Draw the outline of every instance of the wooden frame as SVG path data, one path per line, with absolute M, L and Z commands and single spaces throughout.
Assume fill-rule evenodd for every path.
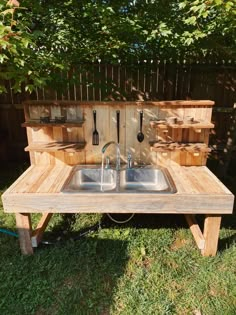
M 219 234 L 220 230 L 221 216 L 217 215 L 205 215 L 204 224 L 204 229 L 202 233 L 193 215 L 189 214 L 185 214 L 185 217 L 188 224 L 195 240 L 198 248 L 200 249 L 203 256 L 215 256 L 217 252 Z M 16 222 L 19 234 L 19 238 L 20 246 L 22 254 L 27 255 L 33 255 L 33 248 L 38 247 L 42 239 L 45 230 L 53 214 L 51 213 L 47 213 L 43 214 L 38 224 L 36 229 L 32 232 L 31 221 L 31 213 L 16 213 Z
M 217 249 L 221 218 L 221 214 L 232 213 L 234 200 L 234 196 L 206 167 L 206 158 L 210 150 L 208 147 L 209 131 L 214 125 L 210 123 L 214 101 L 193 101 L 131 102 L 97 102 L 59 101 L 29 101 L 24 103 L 25 117 L 26 121 L 23 125 L 27 130 L 28 144 L 26 150 L 30 152 L 31 167 L 24 173 L 7 189 L 2 196 L 4 211 L 16 214 L 16 224 L 19 231 L 19 238 L 22 254 L 33 254 L 33 248 L 38 246 L 42 239 L 44 232 L 53 213 L 169 213 L 184 214 L 197 245 L 203 256 L 215 256 Z M 146 164 L 159 165 L 167 168 L 175 184 L 177 192 L 169 195 L 163 194 L 143 193 L 128 194 L 124 192 L 117 194 L 111 192 L 107 194 L 83 192 L 69 194 L 62 190 L 76 165 L 101 164 L 101 148 L 109 141 L 116 141 L 117 137 L 116 129 L 117 125 L 116 116 L 116 110 L 120 110 L 120 141 L 121 161 L 126 162 L 128 152 L 132 152 L 133 162 Z M 187 124 L 179 125 L 173 124 L 157 125 L 161 128 L 152 128 L 153 121 L 162 120 L 166 121 L 171 117 L 177 117 L 185 121 L 187 117 L 193 117 L 199 124 Z M 45 110 L 50 115 L 51 119 L 65 112 L 69 123 L 56 124 L 52 123 L 46 124 L 37 123 Z M 94 125 L 92 115 L 93 110 L 98 110 L 100 119 L 98 127 L 100 136 L 99 145 L 93 146 L 91 139 Z M 137 134 L 139 126 L 139 114 L 142 109 L 144 113 L 143 133 L 146 135 L 141 145 L 137 140 Z M 42 217 L 33 232 L 31 224 L 31 213 L 42 213 Z M 205 214 L 204 230 L 202 232 L 195 219 L 194 214 Z M 114 162 L 116 156 L 113 152 L 109 152 L 110 159 Z

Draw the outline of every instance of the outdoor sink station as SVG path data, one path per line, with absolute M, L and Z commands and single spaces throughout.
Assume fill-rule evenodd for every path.
M 49 221 L 53 213 L 119 213 L 184 214 L 197 245 L 203 256 L 215 256 L 217 249 L 222 214 L 231 214 L 233 210 L 234 196 L 206 166 L 207 157 L 210 151 L 208 147 L 209 132 L 214 126 L 211 122 L 212 107 L 214 102 L 205 100 L 197 101 L 180 101 L 142 102 L 100 102 L 56 101 L 29 101 L 24 103 L 25 121 L 21 126 L 27 129 L 28 145 L 25 149 L 30 155 L 31 165 L 5 192 L 2 196 L 4 211 L 8 213 L 15 213 L 21 250 L 23 254 L 33 254 L 33 249 L 38 246 Z M 31 213 L 42 213 L 41 218 L 36 229 L 32 230 Z M 203 232 L 200 228 L 195 217 L 198 213 L 205 216 Z

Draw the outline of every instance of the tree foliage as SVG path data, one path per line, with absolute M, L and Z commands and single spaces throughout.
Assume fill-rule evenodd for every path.
M 43 84 L 52 77 L 51 73 L 61 69 L 67 70 L 79 63 L 91 63 L 100 59 L 107 62 L 134 62 L 144 59 L 169 59 L 173 60 L 187 58 L 191 60 L 201 60 L 205 57 L 234 59 L 236 43 L 236 12 L 235 1 L 211 0 L 115 0 L 68 0 L 64 1 L 46 0 L 31 1 L 27 0 L 14 0 L 6 1 L 0 0 L 0 57 L 1 79 L 14 79 L 14 90 L 20 90 L 23 82 L 26 89 L 31 90 L 36 86 Z

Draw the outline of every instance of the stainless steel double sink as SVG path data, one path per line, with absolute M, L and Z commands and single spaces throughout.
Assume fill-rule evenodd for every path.
M 84 193 L 88 192 L 101 193 L 160 193 L 171 194 L 176 193 L 176 188 L 171 176 L 167 169 L 162 167 L 148 165 L 150 166 L 127 168 L 122 168 L 118 170 L 111 168 L 103 170 L 103 176 L 102 173 L 102 169 L 97 165 L 80 165 L 75 167 L 71 175 L 66 182 L 62 190 L 64 192 Z

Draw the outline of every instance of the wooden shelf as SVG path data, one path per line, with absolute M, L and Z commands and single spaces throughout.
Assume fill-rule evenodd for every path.
M 122 101 L 102 101 L 104 102 L 98 101 L 81 101 L 63 100 L 65 101 L 59 100 L 30 100 L 22 102 L 26 106 L 79 106 L 84 105 L 89 106 L 106 105 L 104 106 L 125 105 L 123 106 L 129 105 L 140 104 L 145 105 L 145 104 L 154 106 L 165 107 L 182 107 L 184 106 L 189 107 L 194 106 L 199 107 L 212 106 L 214 105 L 214 101 L 208 100 L 184 100 L 162 101 L 130 101 L 126 102 Z
M 81 143 L 61 142 L 50 142 L 46 143 L 42 142 L 34 142 L 25 148 L 25 151 L 30 151 L 47 152 L 51 152 L 62 151 L 70 153 L 81 151 L 85 147 L 86 143 Z
M 152 128 L 155 128 L 163 130 L 167 130 L 168 127 L 176 129 L 177 128 L 189 128 L 193 129 L 197 132 L 201 132 L 201 129 L 210 129 L 214 128 L 214 124 L 210 123 L 212 122 L 204 121 L 195 121 L 191 123 L 187 123 L 181 122 L 175 124 L 169 123 L 163 120 L 151 121 L 150 124 Z
M 21 127 L 33 127 L 37 128 L 44 127 L 60 127 L 65 128 L 80 127 L 83 125 L 84 121 L 67 121 L 63 123 L 57 123 L 53 121 L 52 121 L 48 123 L 43 123 L 39 121 L 41 120 L 31 120 L 33 121 L 29 121 L 22 123 Z
M 160 141 L 158 142 L 154 141 L 150 141 L 151 151 L 159 152 L 176 151 L 196 152 L 202 153 L 203 152 L 207 152 L 205 153 L 211 152 L 211 149 L 204 143 L 188 143 L 168 142 L 164 142 Z

